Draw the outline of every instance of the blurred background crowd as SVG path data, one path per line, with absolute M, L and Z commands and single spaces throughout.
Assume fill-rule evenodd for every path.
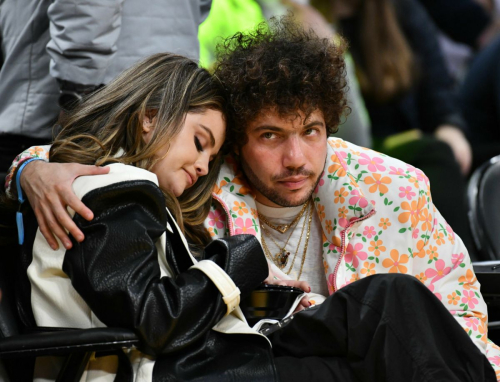
M 239 31 L 251 30 L 260 22 L 292 12 L 297 21 L 324 38 L 345 40 L 349 47 L 346 57 L 349 88 L 347 95 L 351 111 L 345 117 L 338 134 L 342 138 L 400 159 L 424 172 L 430 180 L 434 203 L 473 254 L 474 250 L 467 215 L 466 189 L 468 180 L 473 171 L 500 152 L 500 0 L 172 0 L 168 2 L 153 0 L 146 5 L 136 0 L 80 1 L 76 6 L 70 2 L 54 0 L 0 0 L 1 67 L 0 72 L 0 175 L 5 176 L 14 157 L 29 146 L 50 143 L 54 123 L 65 104 L 65 97 L 79 97 L 101 86 L 140 58 L 161 51 L 172 51 L 200 60 L 200 65 L 210 68 L 215 64 L 217 43 Z M 427 181 L 417 170 L 415 182 Z

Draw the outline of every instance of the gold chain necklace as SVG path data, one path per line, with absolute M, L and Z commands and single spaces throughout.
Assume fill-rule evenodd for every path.
M 307 225 L 307 232 L 304 247 L 300 270 L 298 275 L 297 280 L 300 280 L 305 262 L 311 230 L 313 213 L 314 211 L 314 206 L 311 206 L 309 214 L 307 224 L 304 220 L 304 223 L 299 240 L 296 251 L 293 258 L 289 269 L 285 272 L 287 275 L 291 273 L 293 266 L 295 262 L 306 225 Z M 281 269 L 285 267 L 288 259 L 288 255 L 286 258 L 283 265 L 281 265 L 283 260 L 279 257 L 279 253 L 273 257 L 265 241 L 264 235 L 262 235 L 262 246 L 264 250 L 265 255 L 277 266 Z M 269 236 L 274 243 L 276 245 L 280 248 L 274 240 L 273 238 Z
M 258 212 L 259 219 L 271 228 L 281 233 L 282 234 L 286 233 L 292 226 L 296 224 L 299 219 L 301 218 L 310 202 L 310 198 L 306 203 L 305 202 L 302 209 L 299 213 L 293 220 L 291 223 L 282 225 L 278 225 L 276 226 L 269 222 L 264 216 L 259 213 Z
M 269 237 L 278 248 L 279 250 L 276 255 L 272 256 L 270 252 L 268 257 L 281 269 L 282 269 L 286 266 L 290 252 L 285 249 L 296 228 L 298 224 L 296 224 L 287 239 L 285 243 L 282 247 L 273 239 L 264 225 L 265 224 L 261 224 L 261 226 L 263 233 L 262 237 L 263 245 L 265 244 L 268 250 L 267 244 L 265 242 L 264 236 L 266 233 Z
M 298 224 L 296 224 L 292 232 L 289 236 L 286 242 L 282 248 L 272 237 L 266 228 L 262 223 L 261 225 L 263 233 L 262 238 L 262 244 L 265 251 L 267 257 L 273 261 L 275 265 L 282 269 L 287 265 L 288 259 L 291 253 L 285 249 Z M 265 240 L 265 234 L 269 235 L 268 236 L 278 248 L 279 250 L 277 254 L 273 256 L 270 251 Z M 305 225 L 304 223 L 300 237 L 298 246 L 293 259 L 292 266 L 297 255 L 299 246 L 304 232 Z M 267 248 L 267 254 L 266 252 Z
M 297 279 L 299 281 L 303 270 L 307 253 L 308 246 L 310 235 L 311 228 L 312 224 L 312 219 L 314 210 L 314 206 L 312 206 L 309 214 L 308 227 L 308 231 L 307 231 L 305 244 L 303 252 L 303 256 L 302 260 L 301 265 Z

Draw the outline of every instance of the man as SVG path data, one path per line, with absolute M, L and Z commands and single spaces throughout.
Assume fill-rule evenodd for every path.
M 317 326 L 303 320 L 309 313 L 301 314 L 284 330 L 276 333 L 272 338 L 275 355 L 293 356 L 285 369 L 282 356 L 279 367 L 281 379 L 311 375 L 313 368 L 339 378 L 351 373 L 364 380 L 383 380 L 388 373 L 404 378 L 413 373 L 423 380 L 451 380 L 457 369 L 471 365 L 460 357 L 480 350 L 498 371 L 499 349 L 487 340 L 486 311 L 466 248 L 433 206 L 426 177 L 421 171 L 382 154 L 327 136 L 335 132 L 345 107 L 343 48 L 285 21 L 275 23 L 270 30 L 262 27 L 250 35 L 237 35 L 226 42 L 216 72 L 231 98 L 229 138 L 234 154 L 227 157 L 214 192 L 214 204 L 206 223 L 213 237 L 247 233 L 254 234 L 260 239 L 271 266 L 271 279 L 308 281 L 312 287 L 311 302 L 318 305 Z M 28 165 L 20 181 L 41 221 L 46 221 L 44 236 L 55 245 L 53 232 L 67 245 L 60 223 L 79 241 L 84 239 L 59 204 L 68 204 L 84 217 L 91 213 L 66 190 L 43 184 L 38 177 L 51 166 L 59 166 L 55 182 L 66 184 L 82 173 L 75 167 L 38 163 Z M 331 363 L 305 358 L 311 353 L 324 351 L 326 355 L 338 350 L 348 359 L 348 368 L 335 353 Z M 459 370 L 462 380 L 481 380 L 478 375 L 466 376 L 467 371 Z M 330 320 L 327 339 L 321 337 L 326 331 L 314 331 Z M 416 277 L 373 276 L 386 273 L 412 275 Z M 37 195 L 53 189 L 47 201 Z M 387 365 L 396 356 L 401 365 Z M 379 330 L 383 321 L 390 329 Z M 60 170 L 73 174 L 61 176 Z M 455 319 L 446 313 L 443 304 Z

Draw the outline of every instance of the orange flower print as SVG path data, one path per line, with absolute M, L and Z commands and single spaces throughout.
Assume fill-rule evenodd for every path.
M 328 234 L 330 234 L 331 233 L 333 229 L 332 222 L 331 220 L 326 220 L 326 229 Z
M 422 258 L 425 257 L 425 251 L 424 246 L 425 248 L 425 243 L 423 240 L 419 240 L 417 243 L 417 250 L 413 252 L 414 256 Z
M 339 218 L 345 218 L 348 212 L 348 209 L 344 206 L 338 209 L 339 214 Z
M 465 276 L 463 276 L 459 277 L 458 282 L 463 284 L 464 289 L 470 290 L 471 289 L 477 289 L 477 286 L 472 285 L 475 284 L 477 280 L 472 270 L 468 269 Z
M 346 142 L 340 139 L 335 139 L 333 140 L 328 140 L 328 142 L 332 148 L 348 148 Z
M 368 249 L 369 251 L 374 253 L 375 256 L 379 256 L 381 252 L 385 252 L 386 251 L 386 247 L 382 245 L 384 241 L 380 240 L 376 240 L 378 241 L 370 241 L 370 247 L 368 247 Z
M 45 151 L 42 147 L 36 146 L 29 149 L 29 153 L 31 157 L 45 158 L 48 159 L 48 152 L 45 152 Z
M 389 184 L 392 182 L 391 178 L 387 177 L 382 177 L 382 175 L 377 173 L 372 173 L 373 177 L 368 176 L 364 180 L 365 184 L 370 185 L 371 183 L 371 187 L 369 188 L 369 192 L 372 193 L 378 192 L 376 191 L 379 190 L 379 192 L 383 194 L 387 193 L 389 189 L 388 188 L 385 184 Z
M 487 332 L 488 332 L 486 324 L 482 321 L 479 322 L 478 330 L 481 336 L 480 340 L 484 343 L 487 344 L 488 341 L 487 336 Z M 499 376 L 498 374 L 500 371 L 498 371 L 497 374 L 497 380 Z
M 235 206 L 232 208 L 234 212 L 237 212 L 239 216 L 243 216 L 244 214 L 248 213 L 248 209 L 246 208 L 246 204 L 245 202 L 241 202 L 235 201 L 234 204 Z
M 418 179 L 414 177 L 411 177 L 408 179 L 410 183 L 413 183 L 414 187 L 418 189 L 419 188 L 419 184 Z
M 435 246 L 429 245 L 429 249 L 426 252 L 429 257 L 429 260 L 433 260 L 439 256 L 437 251 L 437 247 Z
M 216 235 L 214 231 L 214 228 L 213 227 L 209 227 L 208 230 L 211 237 L 214 237 Z
M 253 218 L 256 219 L 258 218 L 258 211 L 256 209 L 252 208 L 250 208 L 250 212 Z
M 390 268 L 388 273 L 403 273 L 403 274 L 408 272 L 407 266 L 401 265 L 408 262 L 409 258 L 406 254 L 399 255 L 399 250 L 393 249 L 390 253 L 390 259 L 386 258 L 381 264 L 386 268 Z
M 423 208 L 420 214 L 419 219 L 423 222 L 421 228 L 423 232 L 432 230 L 432 222 L 433 218 L 432 216 L 429 212 L 427 208 Z
M 398 218 L 399 222 L 403 224 L 406 223 L 411 217 L 411 228 L 415 227 L 419 220 L 419 214 L 420 212 L 418 206 L 418 202 L 414 199 L 411 203 L 411 204 L 406 201 L 402 202 L 401 205 L 401 209 L 407 211 L 402 213 L 400 213 Z
M 346 175 L 346 171 L 343 166 L 339 163 L 335 163 L 336 160 L 338 160 L 337 156 L 333 154 L 331 158 L 334 163 L 328 167 L 328 171 L 329 173 L 339 177 L 342 177 Z
M 445 243 L 444 236 L 444 234 L 442 232 L 436 231 L 433 236 L 434 240 L 436 241 L 437 245 L 441 245 Z
M 325 274 L 327 274 L 329 269 L 329 265 L 328 264 L 324 259 L 323 263 Z
M 225 180 L 223 180 L 218 184 L 220 185 L 214 185 L 214 187 L 213 192 L 218 195 L 222 193 L 222 188 L 229 183 Z
M 351 275 L 350 283 L 357 281 L 360 279 L 359 275 L 356 273 Z
M 376 272 L 374 268 L 375 268 L 375 264 L 367 262 L 364 262 L 363 267 L 361 270 L 362 275 L 363 274 L 365 274 L 368 276 L 375 274 Z
M 241 185 L 241 186 L 238 192 L 239 193 L 243 195 L 246 195 L 251 193 L 251 190 L 249 186 L 248 186 L 241 173 L 237 175 L 236 176 L 232 181 L 232 183 L 239 185 Z
M 383 228 L 385 230 L 393 224 L 391 222 L 390 224 L 389 218 L 381 218 L 380 220 L 379 227 Z
M 346 198 L 349 194 L 349 193 L 343 186 L 340 190 L 336 190 L 334 193 L 335 198 L 334 199 L 334 203 L 344 203 L 345 201 L 345 196 Z
M 322 205 L 318 203 L 317 208 L 318 215 L 320 219 L 322 222 L 325 217 L 325 207 Z
M 417 279 L 423 283 L 427 280 L 427 278 L 423 272 L 415 276 Z
M 460 300 L 460 296 L 457 295 L 456 292 L 452 292 L 454 293 L 448 295 L 447 298 L 449 299 L 448 303 L 453 305 L 457 305 Z

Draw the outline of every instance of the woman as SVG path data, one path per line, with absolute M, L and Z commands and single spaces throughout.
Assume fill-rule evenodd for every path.
M 243 236 L 229 241 L 216 241 L 199 254 L 204 260 L 197 263 L 189 252 L 185 237 L 200 248 L 211 240 L 201 224 L 207 215 L 225 133 L 224 102 L 218 82 L 191 60 L 173 54 L 157 54 L 129 69 L 62 120 L 62 129 L 52 146 L 50 156 L 52 162 L 75 162 L 109 167 L 109 173 L 98 177 L 83 176 L 74 181 L 74 189 L 80 199 L 94 208 L 94 219 L 90 222 L 73 213 L 74 222 L 86 236 L 82 243 L 74 241 L 71 249 L 60 248 L 55 252 L 48 246 L 36 226 L 27 221 L 22 257 L 23 271 L 19 278 L 21 316 L 26 326 L 84 328 L 114 326 L 135 329 L 142 341 L 141 350 L 133 350 L 126 354 L 132 364 L 136 380 L 153 380 L 158 377 L 187 380 L 202 376 L 207 380 L 223 376 L 228 368 L 227 357 L 232 357 L 242 379 L 265 378 L 273 376 L 270 348 L 265 338 L 248 327 L 239 316 L 239 293 L 245 296 L 268 276 L 267 263 L 256 238 Z M 89 360 L 84 380 L 113 380 L 118 367 L 115 357 L 106 356 Z M 35 378 L 55 379 L 53 361 L 42 359 L 36 367 Z M 241 340 L 241 334 L 251 334 L 248 340 Z M 228 327 L 234 335 L 224 335 Z

